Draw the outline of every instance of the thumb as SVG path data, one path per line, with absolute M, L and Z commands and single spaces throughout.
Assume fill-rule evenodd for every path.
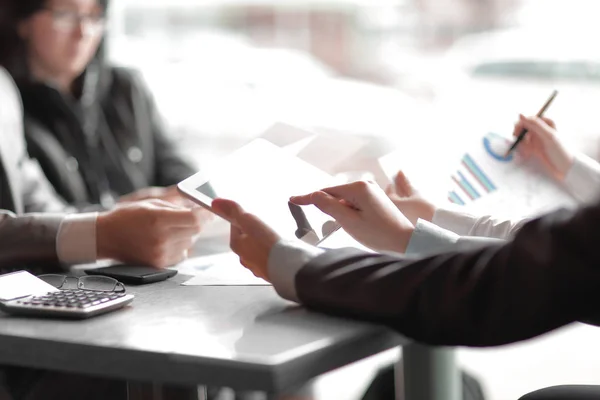
M 239 227 L 245 234 L 257 239 L 263 240 L 267 240 L 271 243 L 277 242 L 279 238 L 278 234 L 264 222 L 256 216 L 252 214 L 246 212 L 242 212 L 237 219 L 237 223 Z
M 248 213 L 237 203 L 231 200 L 221 199 L 215 199 L 212 203 L 212 207 L 214 211 L 223 217 L 244 233 L 253 237 L 266 239 L 273 243 L 277 241 L 279 238 L 278 234 L 255 215 Z
M 396 187 L 396 192 L 399 196 L 404 197 L 409 197 L 415 195 L 416 191 L 409 180 L 406 176 L 403 171 L 399 171 L 394 179 L 394 183 Z
M 239 204 L 234 201 L 225 199 L 218 198 L 213 200 L 212 205 L 213 211 L 217 214 L 225 219 L 232 224 L 239 225 L 238 220 L 240 215 L 244 213 L 243 208 Z

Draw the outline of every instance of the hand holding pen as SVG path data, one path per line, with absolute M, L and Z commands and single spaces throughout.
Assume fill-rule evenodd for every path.
M 506 153 L 504 158 L 508 158 L 510 155 L 518 146 L 524 139 L 528 131 L 524 126 L 517 136 L 515 142 L 511 146 Z M 554 90 L 546 102 L 539 111 L 537 115 L 535 115 L 539 118 L 541 118 L 557 96 L 558 92 Z
M 519 152 L 524 158 L 534 157 L 538 159 L 550 175 L 559 181 L 563 180 L 566 175 L 572 166 L 574 157 L 563 144 L 559 141 L 555 123 L 549 118 L 535 116 L 531 117 L 527 117 L 520 115 L 519 120 L 515 126 L 513 135 L 518 138 L 523 130 L 529 132 L 521 141 L 518 147 Z

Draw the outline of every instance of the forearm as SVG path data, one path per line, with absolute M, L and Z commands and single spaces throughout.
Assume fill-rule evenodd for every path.
M 46 264 L 55 265 L 59 263 L 56 246 L 56 240 L 60 226 L 64 219 L 64 215 L 36 214 L 29 214 L 17 217 L 13 214 L 5 212 L 0 212 L 0 268 L 5 269 L 20 266 Z
M 75 214 L 66 216 L 62 214 L 28 214 L 20 216 L 5 212 L 0 212 L 0 269 L 38 265 L 54 267 L 60 264 L 67 265 L 91 262 L 96 261 L 96 214 Z
M 401 333 L 422 341 L 434 344 L 484 346 L 508 343 L 532 337 L 592 314 L 597 303 L 600 283 L 600 255 L 595 251 L 600 223 L 600 206 L 590 210 L 581 211 L 575 216 L 562 212 L 529 223 L 512 242 L 505 245 L 498 244 L 466 253 L 449 253 L 419 260 L 399 259 L 393 256 L 369 254 L 351 250 L 338 250 L 330 251 L 314 259 L 297 273 L 295 281 L 298 297 L 302 303 L 319 310 L 355 317 L 389 325 Z

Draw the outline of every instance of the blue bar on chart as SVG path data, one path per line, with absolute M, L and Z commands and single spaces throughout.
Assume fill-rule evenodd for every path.
M 465 203 L 458 194 L 454 191 L 450 191 L 448 194 L 448 200 L 452 203 L 459 205 L 465 205 Z
M 479 166 L 469 154 L 465 154 L 461 163 L 479 184 L 483 188 L 489 193 L 490 193 L 498 189 L 497 188 L 487 174 L 486 175 Z

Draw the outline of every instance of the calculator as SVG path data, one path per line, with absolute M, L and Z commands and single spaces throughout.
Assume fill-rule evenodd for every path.
M 79 289 L 72 289 L 68 290 L 58 290 L 46 293 L 45 295 L 31 296 L 0 302 L 0 310 L 10 314 L 21 315 L 26 315 L 38 317 L 52 317 L 78 319 L 83 319 L 106 313 L 123 307 L 130 303 L 135 297 L 131 294 L 116 292 L 102 292 Z

